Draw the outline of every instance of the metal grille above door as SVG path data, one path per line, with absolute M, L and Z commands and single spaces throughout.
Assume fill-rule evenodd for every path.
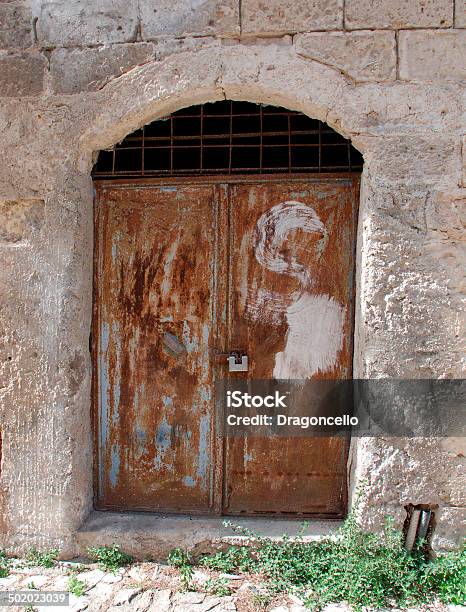
M 132 133 L 109 151 L 101 151 L 92 175 L 99 179 L 225 174 L 229 175 L 238 174 L 361 172 L 363 163 L 362 155 L 347 140 L 324 123 L 294 111 L 279 107 L 260 105 L 247 102 L 224 101 L 189 107 L 157 120 Z

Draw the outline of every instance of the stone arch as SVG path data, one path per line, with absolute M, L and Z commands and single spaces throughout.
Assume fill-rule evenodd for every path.
M 92 164 L 97 151 L 111 146 L 136 129 L 174 111 L 197 104 L 228 99 L 271 104 L 298 111 L 327 123 L 344 137 L 351 137 L 351 112 L 346 116 L 339 116 L 335 110 L 339 98 L 349 94 L 350 85 L 347 79 L 338 71 L 314 62 L 304 60 L 295 54 L 288 46 L 276 45 L 273 52 L 260 46 L 253 48 L 246 46 L 221 47 L 214 53 L 210 50 L 202 50 L 192 53 L 183 53 L 170 57 L 163 61 L 150 63 L 137 68 L 104 87 L 106 103 L 92 112 L 87 128 L 81 136 L 80 141 L 86 175 L 90 178 Z M 358 331 L 356 323 L 354 331 L 356 342 Z
M 338 71 L 318 63 L 302 59 L 287 46 L 275 45 L 273 54 L 268 46 L 254 48 L 239 45 L 235 47 L 221 47 L 215 52 L 208 50 L 173 55 L 163 61 L 151 63 L 138 67 L 107 85 L 102 91 L 105 95 L 105 104 L 96 108 L 95 99 L 84 112 L 88 118 L 86 127 L 80 138 L 80 146 L 83 154 L 110 147 L 129 133 L 158 118 L 185 107 L 227 99 L 271 104 L 302 112 L 310 117 L 324 122 L 348 139 L 357 134 L 354 127 L 357 104 L 351 82 Z M 355 142 L 354 146 L 364 155 L 364 150 L 360 143 Z
M 325 123 L 348 139 L 357 134 L 353 128 L 357 106 L 351 82 L 337 70 L 299 57 L 289 46 L 275 45 L 272 54 L 270 47 L 238 45 L 221 47 L 217 51 L 202 50 L 174 55 L 160 62 L 152 62 L 136 68 L 107 85 L 97 96 L 102 98 L 102 105 L 87 103 L 83 110 L 87 120 L 82 122 L 84 129 L 79 139 L 79 165 L 85 181 L 90 185 L 92 167 L 98 151 L 112 146 L 130 133 L 159 118 L 183 108 L 199 104 L 227 99 L 276 105 L 297 111 Z M 357 311 L 354 332 L 356 358 L 360 332 Z M 360 363 L 354 358 L 354 376 L 361 376 Z M 364 149 L 355 141 L 354 146 L 364 155 Z M 360 276 L 360 261 L 358 257 L 356 279 Z M 356 309 L 360 287 L 356 281 Z M 351 475 L 353 471 L 352 466 L 348 484 L 352 487 Z M 360 214 L 363 214 L 363 202 L 360 202 Z M 92 202 L 88 201 L 88 210 L 92 210 Z M 361 243 L 356 250 L 361 251 Z

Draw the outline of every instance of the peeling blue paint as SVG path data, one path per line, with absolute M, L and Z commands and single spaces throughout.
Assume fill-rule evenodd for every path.
M 100 430 L 99 434 L 100 440 L 99 457 L 100 455 L 99 468 L 99 491 L 102 492 L 102 486 L 104 479 L 104 453 L 106 446 L 108 434 L 107 426 L 108 412 L 108 391 L 109 387 L 108 380 L 108 370 L 106 358 L 106 353 L 108 349 L 109 339 L 109 331 L 108 324 L 103 321 L 101 332 L 99 358 L 99 372 L 100 394 L 100 415 L 99 422 Z
M 170 441 L 172 429 L 172 426 L 167 422 L 166 417 L 164 417 L 157 432 L 156 437 L 156 445 L 165 451 L 170 445 Z
M 197 474 L 201 479 L 204 486 L 206 486 L 208 473 L 210 442 L 210 415 L 204 415 L 200 418 L 199 429 L 199 457 Z
M 112 423 L 117 426 L 119 419 L 119 409 L 121 392 L 120 385 L 120 376 L 121 370 L 119 361 L 121 352 L 120 329 L 118 323 L 114 321 L 112 325 L 112 340 L 116 348 L 116 353 L 117 361 L 116 366 L 114 369 L 114 379 L 112 388 L 113 398 L 112 409 L 113 407 L 112 418 Z
M 164 455 L 171 446 L 172 426 L 168 422 L 165 415 L 156 434 L 155 441 L 157 454 L 154 459 L 155 468 L 159 469 L 162 465 L 162 460 Z
M 183 330 L 182 335 L 183 343 L 188 353 L 192 353 L 194 351 L 198 349 L 198 343 L 196 339 L 191 339 L 191 332 L 188 324 L 186 320 L 183 323 Z
M 299 199 L 303 199 L 309 196 L 309 191 L 292 191 L 290 195 L 289 199 L 295 199 L 293 200 Z
M 111 455 L 111 465 L 109 477 L 112 487 L 116 486 L 120 465 L 119 446 L 116 444 L 112 446 Z
M 182 480 L 183 484 L 186 486 L 190 487 L 194 487 L 196 483 L 194 479 L 190 476 L 185 476 Z
M 168 315 L 160 317 L 160 321 L 161 323 L 166 322 L 172 322 L 174 320 L 172 315 Z
M 109 338 L 109 328 L 108 323 L 104 322 L 102 323 L 101 340 L 101 349 L 102 353 L 104 353 L 108 350 Z
M 212 392 L 210 387 L 206 386 L 201 386 L 199 389 L 199 395 L 201 400 L 206 401 L 210 401 L 212 398 Z

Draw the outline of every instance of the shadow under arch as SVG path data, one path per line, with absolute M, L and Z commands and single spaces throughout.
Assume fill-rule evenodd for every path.
M 350 140 L 346 139 L 326 124 L 298 112 L 275 106 L 239 101 L 226 100 L 183 108 L 167 116 L 156 120 L 131 133 L 109 150 L 101 150 L 92 173 L 94 179 L 143 178 L 175 176 L 259 174 L 327 173 L 362 172 L 363 157 L 351 144 Z

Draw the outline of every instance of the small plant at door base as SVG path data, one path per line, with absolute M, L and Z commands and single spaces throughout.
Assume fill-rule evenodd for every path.
M 217 577 L 208 579 L 205 584 L 205 590 L 210 593 L 219 597 L 229 596 L 231 594 L 231 590 L 228 579 L 224 577 Z
M 110 546 L 90 547 L 87 549 L 88 553 L 93 560 L 97 561 L 101 569 L 107 570 L 115 573 L 120 568 L 128 565 L 133 562 L 133 557 L 130 555 L 122 551 L 119 545 L 115 544 Z
M 68 589 L 70 593 L 77 597 L 82 597 L 86 590 L 86 584 L 75 576 L 71 576 L 68 581 Z
M 27 554 L 26 557 L 27 564 L 32 567 L 36 566 L 40 566 L 46 568 L 52 568 L 54 565 L 59 553 L 59 549 L 55 548 L 43 551 L 39 551 L 36 547 L 32 547 Z
M 4 552 L 0 550 L 0 578 L 4 578 L 8 576 L 10 572 L 9 571 L 9 560 L 7 556 Z
M 335 537 L 315 542 L 305 542 L 303 538 L 305 525 L 299 535 L 292 539 L 286 536 L 280 541 L 254 535 L 250 530 L 234 527 L 249 537 L 255 537 L 257 547 L 234 548 L 203 558 L 200 564 L 211 569 L 248 571 L 265 576 L 268 594 L 295 593 L 304 601 L 306 607 L 313 610 L 319 610 L 327 604 L 347 601 L 356 611 L 363 608 L 406 607 L 432 602 L 436 599 L 448 604 L 464 605 L 466 601 L 466 549 L 429 560 L 425 558 L 421 548 L 411 554 L 405 549 L 402 533 L 394 528 L 391 521 L 387 520 L 384 533 L 379 535 L 364 532 L 358 524 L 353 510 Z
M 185 565 L 191 565 L 191 560 L 189 554 L 181 548 L 176 548 L 171 550 L 168 554 L 167 559 L 168 564 L 174 567 L 181 567 Z
M 179 568 L 181 581 L 181 586 L 183 591 L 195 590 L 192 584 L 192 579 L 194 571 L 192 565 L 184 565 Z
M 170 551 L 167 557 L 167 560 L 170 565 L 179 569 L 181 582 L 181 586 L 184 591 L 193 590 L 192 582 L 191 584 L 194 571 L 189 554 L 180 548 L 175 548 Z
M 236 547 L 232 546 L 225 552 L 220 552 L 210 556 L 202 558 L 200 561 L 200 565 L 212 570 L 225 572 L 229 572 L 236 570 L 247 572 L 254 569 L 255 562 L 251 557 L 251 549 L 246 546 Z

